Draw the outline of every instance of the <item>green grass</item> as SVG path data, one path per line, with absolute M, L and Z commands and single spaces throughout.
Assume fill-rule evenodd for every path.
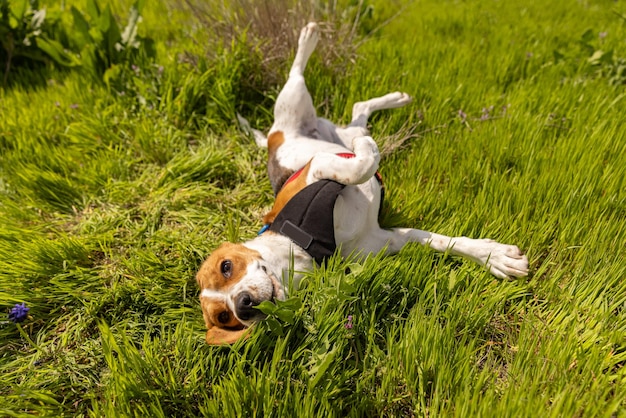
M 273 198 L 264 167 L 266 155 L 235 127 L 235 112 L 242 112 L 256 127 L 267 130 L 271 123 L 271 105 L 281 85 L 264 85 L 261 54 L 245 45 L 212 49 L 211 32 L 173 3 L 147 2 L 142 30 L 155 40 L 162 71 L 138 76 L 136 83 L 151 83 L 154 92 L 143 106 L 132 89 L 122 97 L 76 72 L 18 73 L 21 80 L 0 92 L 0 416 L 92 416 L 626 416 L 626 179 L 625 77 L 620 79 L 619 66 L 626 57 L 626 8 L 617 2 L 501 1 L 418 1 L 407 4 L 396 18 L 366 39 L 354 64 L 339 72 L 315 56 L 307 70 L 308 84 L 322 116 L 348 123 L 352 102 L 401 89 L 416 98 L 410 107 L 379 113 L 371 119 L 373 136 L 385 144 L 402 128 L 417 135 L 381 162 L 388 196 L 382 223 L 515 243 L 528 253 L 532 272 L 527 279 L 500 281 L 470 262 L 411 245 L 394 257 L 369 259 L 361 266 L 337 259 L 306 277 L 302 288 L 281 312 L 255 328 L 250 339 L 228 347 L 207 347 L 194 273 L 205 256 L 223 241 L 253 238 Z M 9 308 L 23 301 L 31 308 L 29 318 L 18 325 L 8 321 Z M 363 28 L 389 18 L 386 2 L 376 3 Z M 613 51 L 613 60 L 593 66 L 588 59 L 596 51 Z M 276 71 L 286 75 L 292 56 L 284 56 Z M 325 38 L 320 49 L 338 47 Z M 350 314 L 354 327 L 345 328 Z

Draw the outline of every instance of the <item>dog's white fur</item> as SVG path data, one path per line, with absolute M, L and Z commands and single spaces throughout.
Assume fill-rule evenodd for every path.
M 278 202 L 281 198 L 279 191 L 284 180 L 271 175 L 273 167 L 275 173 L 292 173 L 306 166 L 304 187 L 321 179 L 331 179 L 347 185 L 336 200 L 334 211 L 335 239 L 342 256 L 375 254 L 381 252 L 396 253 L 407 243 L 414 242 L 431 247 L 435 250 L 465 257 L 487 267 L 492 274 L 499 278 L 525 276 L 528 272 L 528 261 L 518 247 L 499 243 L 488 239 L 473 239 L 465 237 L 452 237 L 410 228 L 382 229 L 377 222 L 381 196 L 380 184 L 374 177 L 380 158 L 377 145 L 368 134 L 367 121 L 373 111 L 404 106 L 412 100 L 407 94 L 397 92 L 355 104 L 353 108 L 352 123 L 343 128 L 317 116 L 303 76 L 306 64 L 318 41 L 317 24 L 309 23 L 301 32 L 297 53 L 286 84 L 279 95 L 275 107 L 275 121 L 267 137 L 258 131 L 253 130 L 257 145 L 270 148 L 270 174 Z M 296 288 L 302 272 L 312 270 L 314 262 L 306 252 L 283 235 L 267 232 L 242 244 L 226 244 L 209 257 L 200 269 L 197 278 L 202 289 L 200 297 L 208 328 L 207 339 L 209 343 L 231 342 L 240 337 L 259 317 L 248 309 L 264 300 L 285 299 L 285 280 L 292 272 Z M 211 311 L 216 304 L 229 311 L 216 320 Z M 354 158 L 348 159 L 335 155 L 348 152 L 355 154 Z M 246 261 L 229 262 L 243 257 Z M 246 300 L 241 300 L 241 294 L 246 294 Z

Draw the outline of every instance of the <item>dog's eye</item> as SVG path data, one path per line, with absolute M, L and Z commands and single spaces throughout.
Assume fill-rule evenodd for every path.
M 223 324 L 227 324 L 228 323 L 230 319 L 230 315 L 229 312 L 225 311 L 222 311 L 218 316 L 218 321 Z
M 232 271 L 232 263 L 230 260 L 226 260 L 221 263 L 220 268 L 222 275 L 227 279 L 231 277 Z

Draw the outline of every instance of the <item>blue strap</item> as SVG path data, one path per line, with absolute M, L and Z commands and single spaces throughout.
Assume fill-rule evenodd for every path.
M 271 226 L 271 224 L 267 223 L 269 224 L 265 224 L 259 231 L 257 235 L 260 235 L 267 231 Z

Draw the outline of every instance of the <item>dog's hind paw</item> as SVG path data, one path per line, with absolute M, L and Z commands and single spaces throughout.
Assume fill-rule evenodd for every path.
M 319 39 L 319 34 L 318 25 L 314 22 L 309 22 L 306 26 L 302 28 L 299 39 L 298 44 L 299 49 L 302 49 L 306 57 L 310 56 L 313 51 L 314 50 Z
M 301 31 L 299 39 L 297 52 L 289 74 L 290 77 L 299 77 L 303 75 L 307 63 L 316 46 L 319 39 L 319 34 L 318 27 L 316 23 L 311 22 L 304 27 Z
M 479 260 L 479 263 L 485 265 L 493 275 L 499 278 L 524 277 L 528 275 L 529 262 L 527 258 L 517 246 L 502 244 L 488 239 L 480 240 L 484 246 L 482 256 Z
M 387 103 L 387 109 L 401 107 L 406 105 L 412 102 L 412 98 L 407 93 L 401 92 L 393 92 L 383 96 Z

